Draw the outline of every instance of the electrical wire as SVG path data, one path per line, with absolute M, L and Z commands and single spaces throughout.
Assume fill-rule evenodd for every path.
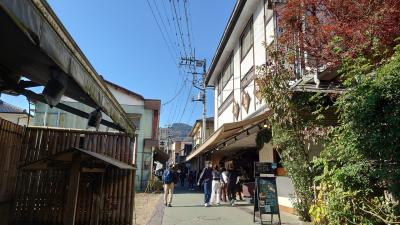
M 193 58 L 194 56 L 192 45 L 192 40 L 191 36 L 193 36 L 189 33 L 191 32 L 189 20 L 188 0 L 184 0 L 184 5 L 185 17 L 187 33 L 189 46 L 190 54 Z
M 183 56 L 188 57 L 188 54 L 187 54 L 185 41 L 183 35 L 182 28 L 180 22 L 181 19 L 179 15 L 178 14 L 177 8 L 175 2 L 175 0 L 170 0 L 170 4 L 172 1 L 173 10 L 175 17 L 175 21 L 176 21 L 179 32 L 181 43 L 183 47 L 184 53 L 185 55 Z M 179 1 L 178 4 L 179 6 Z
M 190 87 L 186 101 L 182 112 L 180 117 L 179 122 L 181 122 L 184 114 L 185 114 L 186 110 L 188 104 L 191 99 L 193 87 L 193 85 L 190 85 Z
M 165 44 L 166 44 L 168 51 L 173 62 L 178 68 L 179 70 L 179 67 L 176 63 L 174 59 L 176 57 L 174 57 L 171 49 L 170 48 L 168 41 L 167 41 L 163 31 L 157 19 L 153 9 L 149 1 L 150 0 L 146 0 L 148 5 L 150 9 L 154 19 L 161 34 Z

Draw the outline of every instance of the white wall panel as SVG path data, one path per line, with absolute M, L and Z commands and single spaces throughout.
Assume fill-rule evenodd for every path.
M 116 99 L 121 105 L 144 105 L 144 101 L 138 97 L 135 97 L 131 95 L 129 95 L 123 92 L 118 90 L 112 86 L 108 85 L 108 87 L 109 89 Z
M 269 45 L 273 42 L 274 38 L 274 19 L 271 18 L 268 22 L 266 26 L 266 44 Z
M 218 121 L 219 127 L 225 123 L 229 123 L 233 122 L 232 104 L 230 104 L 223 112 L 218 118 Z
M 251 69 L 254 64 L 254 60 L 253 55 L 254 57 L 253 51 L 253 47 L 252 47 L 249 52 L 243 60 L 242 59 L 241 66 L 241 77 L 243 78 L 244 75 Z

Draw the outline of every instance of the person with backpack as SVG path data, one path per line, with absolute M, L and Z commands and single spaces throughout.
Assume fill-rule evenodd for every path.
M 172 204 L 173 191 L 178 179 L 177 178 L 176 172 L 173 170 L 173 166 L 171 163 L 169 166 L 164 172 L 162 177 L 164 189 L 164 205 L 170 207 L 172 207 L 171 202 Z
M 199 177 L 198 183 L 197 184 L 198 186 L 203 185 L 204 191 L 204 203 L 205 207 L 207 207 L 211 206 L 210 203 L 211 194 L 212 180 L 212 163 L 208 161 L 207 165 L 202 171 Z

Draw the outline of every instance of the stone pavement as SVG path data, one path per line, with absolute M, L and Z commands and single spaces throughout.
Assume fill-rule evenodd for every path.
M 220 206 L 204 207 L 203 202 L 203 193 L 191 191 L 191 192 L 175 189 L 175 192 L 173 200 L 172 207 L 164 207 L 161 199 L 157 207 L 153 216 L 147 225 L 233 225 L 260 224 L 259 222 L 253 223 L 253 206 L 243 201 L 238 201 L 236 206 L 233 207 L 223 202 Z M 295 215 L 282 212 L 281 213 L 282 224 L 287 225 L 304 225 L 309 223 L 300 222 Z M 274 216 L 274 223 L 278 222 L 277 216 Z M 271 219 L 267 215 L 264 219 L 265 220 Z M 257 217 L 255 221 L 260 221 Z M 264 225 L 269 223 L 263 222 Z

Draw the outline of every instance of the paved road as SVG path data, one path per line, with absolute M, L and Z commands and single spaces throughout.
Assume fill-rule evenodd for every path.
M 164 207 L 161 199 L 155 214 L 152 219 L 147 225 L 229 225 L 261 224 L 259 222 L 253 223 L 253 206 L 248 204 L 245 202 L 238 202 L 238 205 L 233 207 L 223 202 L 220 206 L 204 207 L 203 202 L 203 194 L 196 192 L 188 192 L 177 190 L 173 200 L 172 207 Z M 297 220 L 296 216 L 285 213 L 281 213 L 282 224 L 289 225 L 296 225 L 305 224 Z M 277 217 L 275 217 L 275 222 L 278 222 Z M 265 220 L 270 219 L 267 216 Z

